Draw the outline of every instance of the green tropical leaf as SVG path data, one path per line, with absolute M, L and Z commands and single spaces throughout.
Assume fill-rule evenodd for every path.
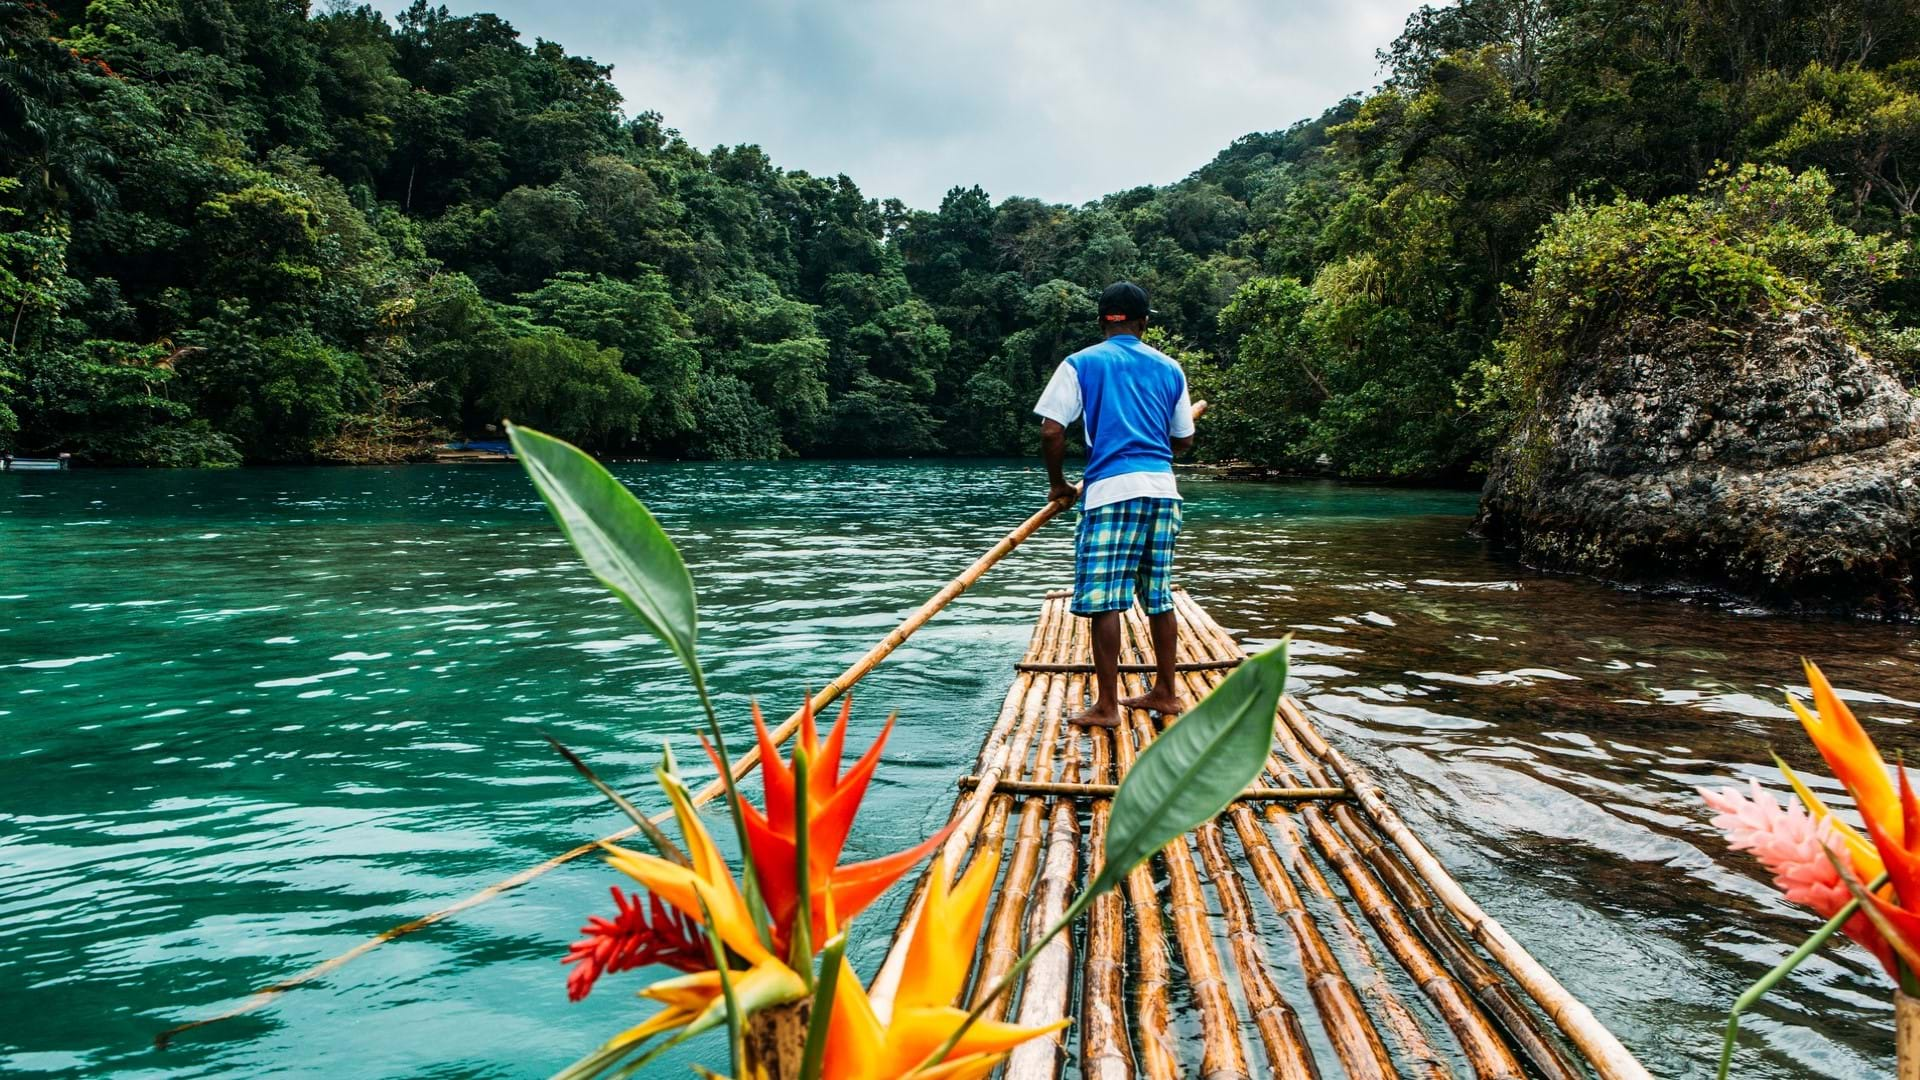
M 590 570 L 671 648 L 697 680 L 701 679 L 695 649 L 697 618 L 694 583 L 677 549 L 647 507 L 595 460 L 571 444 L 529 428 L 508 424 L 508 433 L 515 453 L 566 536 Z
M 1096 895 L 1118 883 L 1128 872 L 1181 835 L 1220 812 L 1260 774 L 1270 752 L 1275 713 L 1287 681 L 1290 636 L 1275 647 L 1245 661 L 1210 694 L 1159 734 L 1139 756 L 1116 792 L 1108 824 L 1102 873 L 1085 891 Z

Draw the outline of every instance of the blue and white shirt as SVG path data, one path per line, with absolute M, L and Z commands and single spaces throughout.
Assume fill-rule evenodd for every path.
M 1191 437 L 1195 430 L 1185 374 L 1176 361 L 1131 335 L 1116 335 L 1068 357 L 1057 369 L 1033 411 L 1064 426 L 1084 417 L 1089 456 L 1081 502 L 1086 509 L 1139 497 L 1180 498 L 1173 475 L 1171 439 Z

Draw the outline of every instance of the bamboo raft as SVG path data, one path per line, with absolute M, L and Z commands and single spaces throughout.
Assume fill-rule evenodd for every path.
M 1004 1070 L 1009 1080 L 1053 1078 L 1076 1056 L 1080 1074 L 1100 1080 L 1338 1076 L 1447 1078 L 1644 1080 L 1650 1075 L 1603 1025 L 1468 896 L 1402 822 L 1378 784 L 1320 736 L 1302 709 L 1286 698 L 1277 713 L 1269 767 L 1241 801 L 1171 846 L 1091 907 L 1075 933 L 1058 936 L 991 1016 L 1041 1025 L 1073 1014 L 1079 1022 L 1051 1040 L 1034 1040 L 1017 1049 Z M 1096 874 L 1114 787 L 1157 730 L 1152 714 L 1125 709 L 1120 729 L 1087 731 L 1063 722 L 1091 694 L 1092 672 L 1088 622 L 1069 615 L 1065 592 L 1048 594 L 1003 706 L 953 806 L 945 863 L 958 875 L 968 858 L 1005 848 L 1002 876 L 978 946 L 968 1005 L 1012 965 L 1029 939 L 1055 920 L 1084 882 Z M 1180 689 L 1192 702 L 1225 678 L 1245 653 L 1183 590 L 1178 590 Z M 927 882 L 922 876 L 872 988 L 875 1007 L 887 1015 Z M 1153 660 L 1146 618 L 1137 605 L 1124 617 L 1122 693 L 1141 693 Z

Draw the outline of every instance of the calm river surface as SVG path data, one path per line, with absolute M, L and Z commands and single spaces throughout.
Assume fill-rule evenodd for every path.
M 650 773 L 663 735 L 687 753 L 694 705 L 677 668 L 575 563 L 517 468 L 401 468 L 0 475 L 0 1073 L 112 1076 L 540 1077 L 637 1019 L 635 974 L 613 978 L 583 1005 L 567 1005 L 558 957 L 617 876 L 590 859 L 367 957 L 253 1015 L 150 1049 L 154 1034 L 622 823 L 539 739 L 549 730 L 653 807 Z M 1297 633 L 1295 694 L 1320 714 L 1325 733 L 1382 775 L 1413 825 L 1491 911 L 1663 1077 L 1706 1076 L 1731 998 L 1813 927 L 1708 829 L 1695 785 L 1759 776 L 1770 744 L 1807 766 L 1815 760 L 1781 701 L 1802 653 L 1819 659 L 1889 750 L 1920 751 L 1920 654 L 1908 629 L 1796 621 L 1732 612 L 1526 572 L 1465 536 L 1472 495 L 1317 484 L 1232 485 L 1192 477 L 1179 575 L 1221 622 L 1255 643 Z M 743 723 L 749 693 L 784 714 L 1040 502 L 1044 477 L 1024 463 L 618 466 L 688 552 L 701 593 L 704 650 L 727 717 Z M 1070 528 L 1056 523 L 1011 557 L 862 684 L 855 711 L 869 733 L 890 708 L 902 716 L 848 858 L 889 852 L 936 829 L 996 710 L 1043 590 L 1070 579 Z M 1859 1078 L 1890 1072 L 1889 987 L 1852 946 L 1818 958 L 1749 1022 L 1738 1076 Z M 876 962 L 904 889 L 882 902 L 857 953 L 863 972 Z

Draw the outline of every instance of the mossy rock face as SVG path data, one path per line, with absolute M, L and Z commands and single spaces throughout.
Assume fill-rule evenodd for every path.
M 1920 613 L 1914 576 L 1920 505 L 1920 404 L 1888 368 L 1863 352 L 1817 308 L 1766 317 L 1736 333 L 1691 322 L 1650 322 L 1630 327 L 1590 353 L 1568 361 L 1492 464 L 1476 526 L 1483 534 L 1515 549 L 1532 566 L 1590 573 L 1619 583 L 1716 590 L 1775 608 L 1909 618 Z

